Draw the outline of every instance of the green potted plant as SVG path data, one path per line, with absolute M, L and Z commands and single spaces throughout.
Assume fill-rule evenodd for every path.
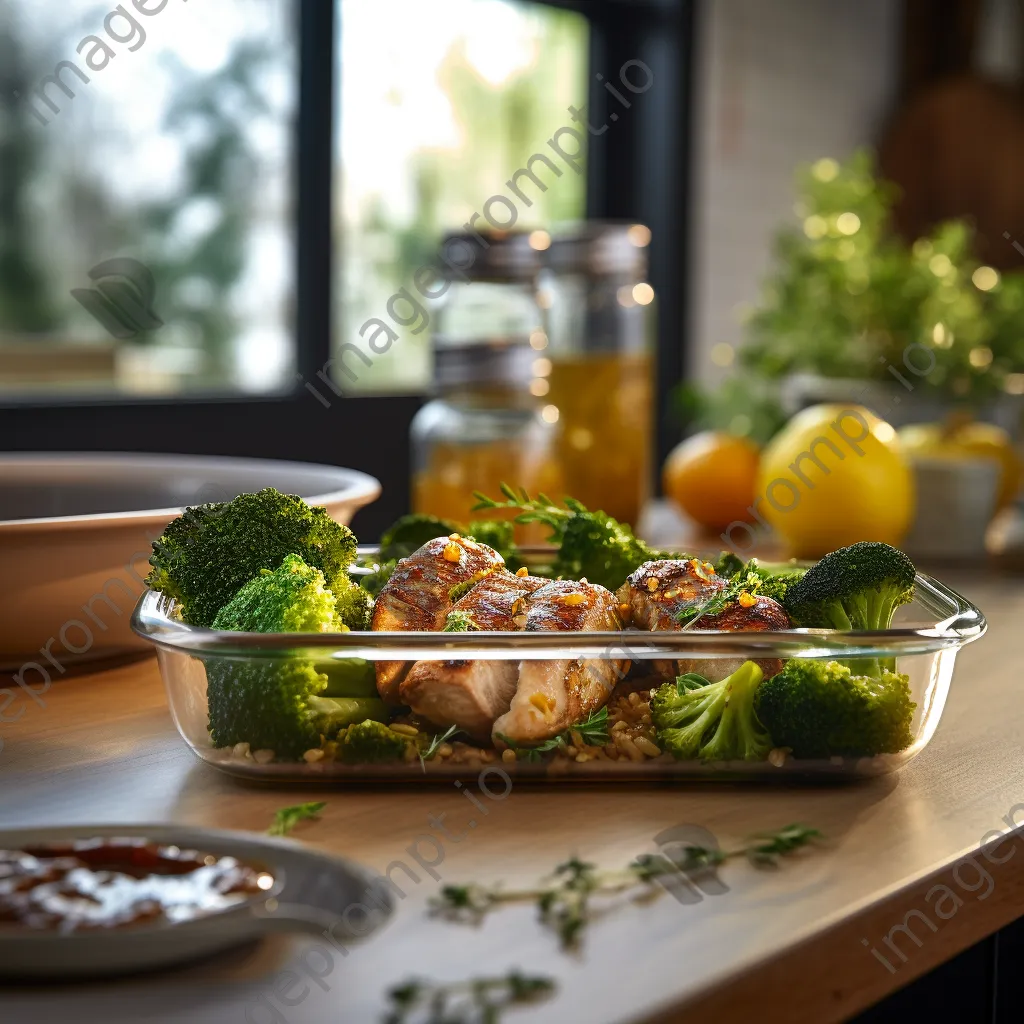
M 872 155 L 862 150 L 843 164 L 826 157 L 798 171 L 797 225 L 781 228 L 775 240 L 775 266 L 746 322 L 747 341 L 737 354 L 738 373 L 717 393 L 701 401 L 689 393 L 688 408 L 702 424 L 723 427 L 737 417 L 753 436 L 771 428 L 762 411 L 773 398 L 785 412 L 820 400 L 865 402 L 896 423 L 936 418 L 957 407 L 1007 421 L 1007 406 L 1015 407 L 1024 391 L 1024 272 L 1001 273 L 979 263 L 972 253 L 972 229 L 965 219 L 942 223 L 929 235 L 908 243 L 889 230 L 896 187 L 876 177 Z

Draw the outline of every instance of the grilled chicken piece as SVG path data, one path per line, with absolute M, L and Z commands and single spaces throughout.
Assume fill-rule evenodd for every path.
M 489 737 L 494 720 L 508 710 L 519 676 L 519 662 L 507 660 L 454 660 L 450 661 L 421 661 L 414 664 L 399 689 L 401 701 L 437 725 L 455 725 L 474 738 L 484 740 Z M 551 581 L 535 577 L 517 576 L 504 569 L 498 569 L 487 576 L 453 606 L 452 612 L 465 612 L 481 631 L 509 631 L 521 629 L 527 624 L 527 601 L 532 593 Z M 457 633 L 450 638 L 457 643 Z
M 696 560 L 666 559 L 644 563 L 628 577 L 617 593 L 618 600 L 628 607 L 628 615 L 638 628 L 652 630 L 677 630 L 681 628 L 677 616 L 684 611 L 702 604 L 729 587 L 728 581 L 716 575 L 712 564 Z
M 549 738 L 580 721 L 605 704 L 616 684 L 625 675 L 626 661 L 572 659 L 568 660 L 524 660 L 520 663 L 518 685 L 509 710 L 494 723 L 493 732 L 496 739 L 507 737 L 513 744 L 533 744 Z M 615 597 L 603 587 L 589 583 L 564 580 L 551 582 L 534 592 L 528 600 L 526 631 L 593 631 L 622 629 Z
M 728 588 L 728 581 L 716 575 L 710 563 L 691 560 L 664 560 L 645 563 L 630 576 L 617 593 L 618 600 L 626 606 L 634 624 L 641 628 L 653 630 L 682 630 L 677 617 L 680 612 L 699 606 Z M 761 631 L 787 629 L 791 626 L 789 616 L 779 603 L 768 597 L 756 596 L 747 607 L 739 601 L 733 602 L 720 612 L 700 617 L 691 628 L 695 631 Z M 743 659 L 729 658 L 700 659 L 690 658 L 672 662 L 657 661 L 651 664 L 656 674 L 668 676 L 696 672 L 714 681 L 725 678 L 743 663 Z M 761 659 L 756 661 L 766 676 L 775 675 L 782 667 L 781 659 Z
M 375 602 L 371 626 L 374 631 L 422 631 L 441 630 L 458 594 L 451 594 L 453 589 L 484 577 L 493 571 L 504 568 L 504 558 L 490 547 L 453 535 L 430 540 L 405 559 L 400 560 L 393 574 L 381 590 Z M 413 663 L 406 661 L 378 662 L 376 666 L 378 692 L 386 702 L 398 703 L 398 689 Z

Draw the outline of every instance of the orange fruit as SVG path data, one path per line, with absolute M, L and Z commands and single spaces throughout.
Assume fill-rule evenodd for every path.
M 663 488 L 666 494 L 698 523 L 712 530 L 722 531 L 733 522 L 751 520 L 750 507 L 754 500 L 759 461 L 759 449 L 751 440 L 716 431 L 706 431 L 697 434 L 680 443 L 669 455 L 663 468 Z

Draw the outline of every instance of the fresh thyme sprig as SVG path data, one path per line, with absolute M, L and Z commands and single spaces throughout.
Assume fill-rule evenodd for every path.
M 526 975 L 511 970 L 507 975 L 498 977 L 483 977 L 461 982 L 443 984 L 414 978 L 391 989 L 389 993 L 391 1008 L 383 1024 L 411 1024 L 414 1018 L 423 1024 L 496 1024 L 507 1008 L 533 1003 L 550 995 L 556 986 L 552 978 Z
M 468 612 L 461 610 L 456 610 L 449 613 L 443 627 L 442 632 L 462 632 L 479 631 L 480 627 Z
M 677 618 L 683 629 L 692 629 L 700 619 L 719 614 L 739 598 L 742 593 L 755 594 L 763 582 L 762 576 L 753 571 L 741 571 L 732 578 L 727 588 L 713 595 L 705 602 L 688 607 L 678 613 Z
M 523 524 L 539 522 L 551 527 L 556 539 L 563 534 L 567 520 L 576 512 L 587 512 L 585 506 L 571 498 L 565 498 L 565 507 L 558 506 L 552 499 L 542 492 L 532 499 L 525 489 L 518 490 L 505 483 L 500 483 L 500 490 L 507 500 L 503 502 L 491 498 L 479 491 L 474 491 L 473 495 L 477 502 L 470 511 L 502 509 L 519 512 L 514 521 Z
M 574 857 L 556 867 L 552 875 L 536 887 L 519 890 L 505 890 L 499 886 L 489 887 L 473 883 L 466 885 L 445 885 L 430 905 L 434 913 L 456 921 L 480 922 L 490 911 L 505 903 L 535 902 L 541 921 L 556 932 L 563 947 L 570 948 L 576 945 L 584 928 L 594 917 L 590 901 L 593 896 L 613 896 L 640 887 L 642 896 L 656 895 L 654 883 L 663 875 L 709 870 L 741 856 L 758 868 L 775 867 L 780 858 L 791 854 L 822 837 L 817 829 L 798 824 L 791 824 L 775 832 L 754 834 L 745 844 L 733 849 L 692 846 L 687 848 L 682 859 L 672 860 L 659 854 L 641 856 L 623 870 L 601 871 L 594 865 Z
M 421 767 L 425 773 L 425 761 L 433 758 L 436 754 L 441 745 L 448 741 L 451 737 L 460 731 L 458 725 L 452 725 L 445 732 L 434 735 L 427 747 L 419 753 Z
M 268 830 L 268 834 L 274 836 L 283 836 L 289 834 L 298 822 L 316 817 L 326 804 L 322 802 L 311 802 L 282 808 L 276 811 L 272 824 Z
M 542 761 L 542 755 L 557 750 L 567 750 L 573 743 L 573 733 L 578 734 L 584 744 L 592 746 L 602 746 L 609 742 L 608 721 L 608 710 L 607 705 L 589 715 L 587 719 L 534 746 L 519 746 L 503 734 L 497 732 L 496 737 L 502 740 L 508 747 L 516 752 L 518 758 L 530 762 Z

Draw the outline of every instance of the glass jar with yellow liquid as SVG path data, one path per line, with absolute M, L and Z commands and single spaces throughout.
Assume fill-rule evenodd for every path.
M 575 235 L 554 239 L 548 254 L 549 270 L 541 290 L 541 303 L 548 307 L 548 356 L 551 367 L 546 398 L 556 412 L 560 429 L 558 451 L 566 492 L 593 509 L 602 509 L 620 521 L 636 524 L 651 487 L 654 404 L 652 344 L 654 332 L 654 291 L 646 279 L 649 229 L 643 225 L 591 223 Z
M 436 317 L 433 341 L 435 398 L 418 412 L 412 424 L 413 510 L 463 522 L 483 515 L 471 512 L 474 490 L 498 497 L 501 483 L 558 496 L 565 492 L 558 459 L 558 418 L 544 395 L 550 366 L 537 347 L 540 338 L 546 342 L 536 288 L 541 246 L 548 242 L 535 234 L 488 236 L 488 249 L 478 246 L 472 267 L 459 258 L 459 275 L 453 274 Z M 541 526 L 516 527 L 519 543 L 542 543 L 549 531 Z M 470 244 L 471 236 L 450 236 L 443 247 L 446 252 L 456 243 Z M 509 513 L 489 512 L 486 517 L 507 517 Z

